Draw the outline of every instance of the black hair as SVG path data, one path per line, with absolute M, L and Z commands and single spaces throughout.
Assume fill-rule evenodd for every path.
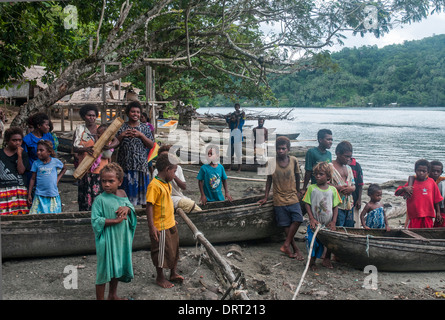
M 56 155 L 55 151 L 53 147 L 53 143 L 49 140 L 45 140 L 43 139 L 38 141 L 37 145 L 43 145 L 47 150 L 50 154 L 51 157 L 55 157 Z
M 317 134 L 317 139 L 318 141 L 322 139 L 327 135 L 332 135 L 332 131 L 328 129 L 320 129 Z
M 95 105 L 91 104 L 85 104 L 84 107 L 83 105 L 79 111 L 79 114 L 84 121 L 85 119 L 86 114 L 90 111 L 94 111 L 96 115 L 97 118 L 99 113 L 99 112 L 97 107 Z
M 375 192 L 382 190 L 380 186 L 377 184 L 370 184 L 368 188 L 367 194 L 371 197 Z
M 431 161 L 430 164 L 431 168 L 433 166 L 440 166 L 442 169 L 443 171 L 443 166 L 442 162 L 435 160 Z
M 49 118 L 47 114 L 45 113 L 36 113 L 29 118 L 29 123 L 35 128 L 39 127 L 37 126 L 43 125 L 45 121 L 49 121 Z
M 420 159 L 415 162 L 415 172 L 419 166 L 426 166 L 428 171 L 429 172 L 431 168 L 431 165 L 429 161 L 425 159 Z
M 335 153 L 338 154 L 342 155 L 347 152 L 353 152 L 353 149 L 351 143 L 347 141 L 343 141 L 339 143 L 336 148 Z
M 131 109 L 134 108 L 139 108 L 141 113 L 143 112 L 143 109 L 141 104 L 137 101 L 133 101 L 131 102 L 127 105 L 125 110 L 125 114 L 128 116 Z
M 17 134 L 21 135 L 21 136 L 23 140 L 23 131 L 21 128 L 17 127 L 11 127 L 6 130 L 5 129 L 4 136 L 4 142 L 8 143 L 12 136 L 13 135 Z
M 159 155 L 158 156 L 156 160 L 156 169 L 159 171 L 157 172 L 161 172 L 170 168 L 176 164 L 172 164 L 169 159 L 169 154 L 165 153 L 163 153 Z

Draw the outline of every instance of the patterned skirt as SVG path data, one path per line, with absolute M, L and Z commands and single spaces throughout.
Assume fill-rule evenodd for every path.
M 27 202 L 27 198 L 28 194 L 26 186 L 18 186 L 16 187 L 12 187 L 0 188 L 0 215 L 20 215 L 29 213 Z
M 94 199 L 103 192 L 100 180 L 100 174 L 91 173 L 87 172 L 78 182 L 78 199 L 79 211 L 91 211 L 91 209 Z
M 381 207 L 368 212 L 367 214 L 365 222 L 367 227 L 371 228 L 380 229 L 385 228 L 385 220 L 384 211 L 383 207 Z
M 31 208 L 29 212 L 31 214 L 36 214 L 57 213 L 61 213 L 62 211 L 61 201 L 60 196 L 52 197 L 48 197 L 36 195 L 35 194 L 34 199 Z
M 124 172 L 124 178 L 122 183 L 121 188 L 124 189 L 130 202 L 135 206 L 138 205 L 146 205 L 146 195 L 147 189 L 149 182 L 149 174 L 146 172 L 130 170 Z

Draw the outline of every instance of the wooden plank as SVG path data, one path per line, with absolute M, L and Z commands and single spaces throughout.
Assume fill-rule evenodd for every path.
M 422 236 L 411 231 L 407 229 L 405 229 L 401 230 L 402 233 L 413 238 L 429 241 L 427 238 L 422 237 Z

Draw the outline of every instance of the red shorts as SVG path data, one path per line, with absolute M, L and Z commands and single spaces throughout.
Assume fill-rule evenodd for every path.
M 411 219 L 409 225 L 408 224 L 408 229 L 415 228 L 433 228 L 434 222 L 432 217 L 425 217 L 421 218 L 417 218 Z

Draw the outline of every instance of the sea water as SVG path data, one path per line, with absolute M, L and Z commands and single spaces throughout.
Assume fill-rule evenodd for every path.
M 310 146 L 317 146 L 316 138 L 318 130 L 326 128 L 333 132 L 334 142 L 331 150 L 334 160 L 336 144 L 344 140 L 349 141 L 353 146 L 353 155 L 361 165 L 363 170 L 365 183 L 381 183 L 390 180 L 406 180 L 408 176 L 414 174 L 414 164 L 417 159 L 438 160 L 445 164 L 445 108 L 441 107 L 434 108 L 418 107 L 414 108 L 392 107 L 390 108 L 293 108 L 289 116 L 293 118 L 280 120 L 268 119 L 265 123 L 265 128 L 276 128 L 276 133 L 301 133 L 293 145 Z M 259 113 L 267 119 L 268 115 L 284 114 L 290 109 L 284 108 L 248 108 L 244 110 L 248 113 Z M 234 108 L 200 108 L 197 113 L 226 114 L 234 111 Z M 257 120 L 247 120 L 245 124 L 253 127 L 257 125 Z

